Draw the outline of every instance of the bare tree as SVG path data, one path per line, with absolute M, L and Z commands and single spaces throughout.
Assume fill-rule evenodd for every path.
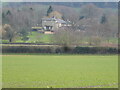
M 3 37 L 9 40 L 9 42 L 12 42 L 16 35 L 16 33 L 10 25 L 6 24 L 5 24 L 3 28 L 4 32 L 3 30 L 5 36 Z
M 80 12 L 81 16 L 85 16 L 85 18 L 96 18 L 102 15 L 102 10 L 94 5 L 94 4 L 91 3 L 83 6 L 82 7 Z
M 81 43 L 81 34 L 83 34 L 79 31 L 72 30 L 74 29 L 69 27 L 70 28 L 66 27 L 63 27 L 65 28 L 61 28 L 56 31 L 53 38 L 53 42 L 59 44 L 63 45 L 64 46 L 77 45 Z

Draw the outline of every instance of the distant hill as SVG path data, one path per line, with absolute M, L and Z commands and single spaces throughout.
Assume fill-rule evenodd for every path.
M 118 3 L 116 2 L 5 2 L 4 1 L 3 6 L 7 6 L 16 7 L 17 6 L 18 7 L 22 5 L 29 4 L 36 4 L 49 5 L 60 5 L 72 7 L 77 8 L 83 6 L 81 5 L 85 5 L 89 3 L 92 3 L 98 7 L 103 8 L 118 8 Z

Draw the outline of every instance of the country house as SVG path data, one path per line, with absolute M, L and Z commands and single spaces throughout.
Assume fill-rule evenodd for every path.
M 42 21 L 42 27 L 45 28 L 43 29 L 48 31 L 53 30 L 53 31 L 61 27 L 66 26 L 70 26 L 70 22 L 69 24 L 68 22 L 61 19 L 57 19 L 54 17 L 50 18 L 43 18 Z

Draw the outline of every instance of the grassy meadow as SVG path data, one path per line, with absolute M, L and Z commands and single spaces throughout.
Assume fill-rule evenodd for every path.
M 118 56 L 116 55 L 3 55 L 3 88 L 45 88 L 49 87 L 58 88 L 81 88 L 85 87 L 89 88 L 116 88 L 118 87 L 117 82 L 118 84 Z
M 23 37 L 16 37 L 16 39 L 12 42 L 15 43 L 47 43 L 45 44 L 50 43 L 52 43 L 50 44 L 55 43 L 54 40 L 54 35 L 52 34 L 46 34 L 40 33 L 36 31 L 32 31 L 34 32 L 30 32 L 32 33 L 27 36 L 29 39 L 25 41 L 20 39 Z M 103 38 L 100 39 L 102 40 L 101 45 L 102 43 L 111 44 L 118 44 L 119 42 L 118 43 L 118 38 L 110 38 L 109 41 Z M 84 39 L 80 40 L 80 45 L 81 43 L 86 44 L 86 41 L 88 44 L 89 40 L 89 37 L 84 37 Z M 2 40 L 2 43 L 9 43 L 9 41 L 7 40 Z

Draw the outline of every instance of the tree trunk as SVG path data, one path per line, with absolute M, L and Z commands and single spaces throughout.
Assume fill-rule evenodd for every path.
M 10 37 L 9 42 L 12 42 L 12 38 L 11 39 Z

